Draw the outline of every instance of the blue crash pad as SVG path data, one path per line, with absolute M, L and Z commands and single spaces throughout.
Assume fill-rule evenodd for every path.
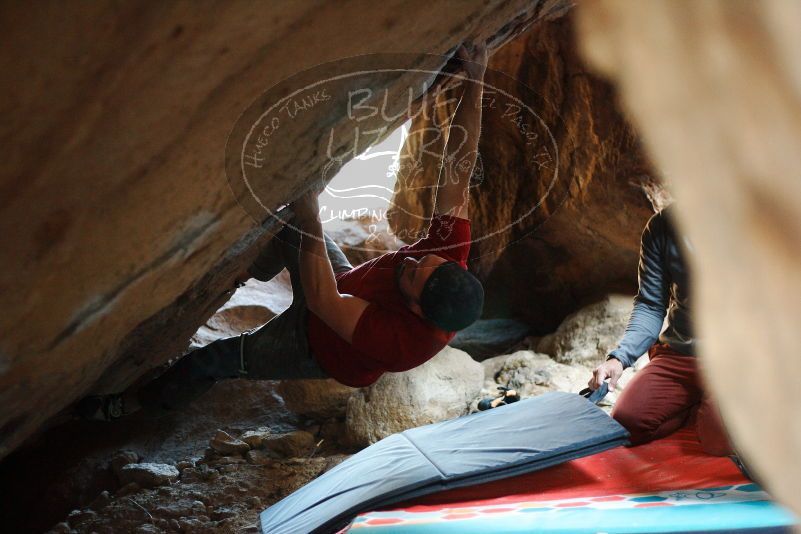
M 439 491 L 487 482 L 538 470 L 625 444 L 629 436 L 624 428 L 591 402 L 576 394 L 554 392 L 483 412 L 408 430 L 388 437 L 361 451 L 261 513 L 262 531 L 270 534 L 332 532 L 344 526 L 358 513 Z

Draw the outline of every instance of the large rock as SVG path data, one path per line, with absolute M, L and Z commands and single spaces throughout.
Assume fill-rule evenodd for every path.
M 225 144 L 239 115 L 267 88 L 315 65 L 369 53 L 406 52 L 411 42 L 419 53 L 407 55 L 401 66 L 418 69 L 407 76 L 385 75 L 375 85 L 393 111 L 408 104 L 410 85 L 420 98 L 447 60 L 422 53 L 451 55 L 465 38 L 487 39 L 494 50 L 554 3 L 520 0 L 450 4 L 417 0 L 392 5 L 368 2 L 318 4 L 293 2 L 264 5 L 217 2 L 201 10 L 190 4 L 152 2 L 123 6 L 113 3 L 40 5 L 12 4 L 0 14 L 5 32 L 0 100 L 3 110 L 2 136 L 9 151 L 0 183 L 0 292 L 4 312 L 0 317 L 0 456 L 4 456 L 58 411 L 90 391 L 120 391 L 149 370 L 184 352 L 191 336 L 229 297 L 235 281 L 277 227 L 242 209 L 233 196 L 225 171 Z M 325 113 L 301 113 L 280 138 L 290 149 L 261 168 L 268 178 L 259 192 L 263 207 L 274 211 L 298 196 L 320 177 L 327 133 L 337 131 L 336 156 L 346 162 L 357 141 L 338 128 L 350 122 L 347 105 Z M 229 159 L 229 171 L 239 169 L 236 158 Z M 403 121 L 390 121 L 383 135 Z
M 774 495 L 801 513 L 801 419 L 797 416 L 801 410 L 801 360 L 798 356 L 798 333 L 801 320 L 801 63 L 798 59 L 801 37 L 796 22 L 801 19 L 801 3 L 790 0 L 754 2 L 706 1 L 702 2 L 599 0 L 580 3 L 582 49 L 590 62 L 617 82 L 625 105 L 640 130 L 656 163 L 672 181 L 679 224 L 697 251 L 693 259 L 697 330 L 702 340 L 700 359 L 736 446 Z
M 368 445 L 392 434 L 410 428 L 460 416 L 467 413 L 469 405 L 481 390 L 484 374 L 482 366 L 470 358 L 466 353 L 447 346 L 432 359 L 417 368 L 401 373 L 385 373 L 374 385 L 356 391 L 348 401 L 347 416 L 347 428 L 353 444 Z
M 566 318 L 555 332 L 542 338 L 537 347 L 538 352 L 550 355 L 558 362 L 566 364 L 580 364 L 593 368 L 605 360 L 609 351 L 616 347 L 623 336 L 633 305 L 633 300 L 630 296 L 610 295 L 602 300 L 578 310 Z
M 470 408 L 475 411 L 481 398 L 499 396 L 498 386 L 509 387 L 516 390 L 523 398 L 537 396 L 550 391 L 560 391 L 576 393 L 586 388 L 592 371 L 582 364 L 565 364 L 557 362 L 548 355 L 525 350 L 488 359 L 482 362 L 485 374 L 485 382 L 480 396 Z M 622 392 L 634 376 L 648 361 L 647 356 L 638 360 L 636 365 L 625 370 L 618 382 L 618 387 L 616 391 L 608 393 L 599 406 L 609 412 Z
M 496 385 L 506 386 L 516 390 L 523 397 L 529 397 L 536 396 L 549 391 L 563 391 L 576 393 L 585 387 L 589 377 L 589 373 L 584 367 L 566 365 L 555 361 L 547 355 L 530 351 L 519 351 L 512 354 L 494 357 L 482 362 L 486 382 L 485 387 L 491 395 L 497 393 Z
M 520 37 L 492 55 L 486 80 L 479 162 L 471 191 L 470 210 L 474 241 L 471 250 L 471 268 L 486 279 L 485 317 L 517 317 L 532 325 L 537 336 L 553 331 L 564 317 L 584 303 L 601 297 L 611 291 L 632 292 L 636 287 L 639 238 L 645 223 L 661 200 L 659 179 L 641 148 L 637 136 L 618 107 L 616 91 L 610 84 L 587 71 L 577 52 L 570 16 L 557 20 L 541 19 Z M 443 96 L 438 115 L 417 117 L 411 128 L 423 134 L 409 136 L 404 150 L 408 161 L 421 161 L 421 165 L 402 165 L 388 217 L 396 234 L 420 235 L 433 211 L 432 184 L 437 183 L 444 136 L 437 124 L 445 124 L 452 107 Z

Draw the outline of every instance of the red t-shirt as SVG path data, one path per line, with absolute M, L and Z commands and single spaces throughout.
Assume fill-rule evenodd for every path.
M 323 370 L 338 381 L 349 386 L 362 387 L 372 384 L 386 371 L 398 372 L 411 369 L 427 361 L 445 347 L 456 333 L 442 331 L 409 310 L 396 284 L 395 267 L 406 256 L 419 258 L 433 253 L 466 268 L 470 244 L 470 222 L 465 219 L 437 214 L 432 220 L 426 237 L 393 253 L 388 253 L 336 276 L 339 293 L 355 295 L 370 303 L 361 316 L 354 331 L 352 343 L 348 343 L 331 329 L 318 317 L 310 312 L 308 320 L 308 338 L 312 355 Z

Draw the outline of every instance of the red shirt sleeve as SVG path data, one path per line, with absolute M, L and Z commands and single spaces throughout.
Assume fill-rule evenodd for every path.
M 436 254 L 450 261 L 454 261 L 466 268 L 471 242 L 471 228 L 469 220 L 447 215 L 435 215 L 432 219 L 426 236 L 420 240 L 406 247 L 401 248 L 398 252 L 414 252 L 420 254 Z

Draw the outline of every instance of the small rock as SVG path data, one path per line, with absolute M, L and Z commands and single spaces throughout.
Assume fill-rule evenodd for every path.
M 90 521 L 97 518 L 98 514 L 94 511 L 89 509 L 83 510 L 73 510 L 68 516 L 68 521 L 70 524 L 79 526 L 83 523 Z
M 274 456 L 272 456 L 267 452 L 260 450 L 252 450 L 246 453 L 245 457 L 248 463 L 255 465 L 268 465 L 274 461 Z
M 248 444 L 251 449 L 256 449 L 261 448 L 263 441 L 269 437 L 270 433 L 270 429 L 266 427 L 263 427 L 256 430 L 250 431 L 245 432 L 240 438 L 240 440 Z
M 103 508 L 111 502 L 111 497 L 108 491 L 103 491 L 91 502 L 90 508 L 95 510 L 99 510 Z
M 242 464 L 247 463 L 247 459 L 240 457 L 223 457 L 207 462 L 207 466 L 211 467 L 226 466 L 231 465 Z
M 126 484 L 119 488 L 116 492 L 116 496 L 120 497 L 132 494 L 139 491 L 142 488 L 135 481 L 130 483 Z
M 263 447 L 268 450 L 273 452 L 278 455 L 285 457 L 296 457 L 309 455 L 315 444 L 315 436 L 308 432 L 299 430 L 285 434 L 272 436 L 263 442 Z
M 215 480 L 220 474 L 214 469 L 205 464 L 201 464 L 194 468 L 187 469 L 182 473 L 181 478 L 182 482 L 189 483 L 205 482 Z
M 71 531 L 69 524 L 65 522 L 62 522 L 55 525 L 47 534 L 69 534 Z
M 178 469 L 173 466 L 167 464 L 149 463 L 141 463 L 139 464 L 129 464 L 121 468 L 120 477 L 123 484 L 134 482 L 145 488 L 150 488 L 164 485 L 178 479 L 180 475 Z
M 113 455 L 110 463 L 112 470 L 119 480 L 120 476 L 120 472 L 123 467 L 130 464 L 139 462 L 141 458 L 136 452 L 128 450 L 120 450 Z
M 257 496 L 249 496 L 251 497 L 247 497 L 245 501 L 247 505 L 253 508 L 259 509 L 263 507 L 261 499 Z
M 138 526 L 134 531 L 135 534 L 162 534 L 164 531 L 160 528 L 152 524 L 147 523 Z
M 216 451 L 224 455 L 243 454 L 250 450 L 250 446 L 243 441 L 233 437 L 223 430 L 218 430 L 214 437 L 210 440 L 210 446 Z
M 192 517 L 188 518 L 183 518 L 178 521 L 180 530 L 180 532 L 191 534 L 198 533 L 206 530 L 204 523 L 199 518 Z
M 219 507 L 214 509 L 209 512 L 209 516 L 211 520 L 219 521 L 230 517 L 234 517 L 238 515 L 237 510 L 233 508 L 224 506 Z
M 189 460 L 183 460 L 185 461 L 181 461 L 176 464 L 176 468 L 180 471 L 191 468 L 195 467 L 195 463 L 193 461 Z

